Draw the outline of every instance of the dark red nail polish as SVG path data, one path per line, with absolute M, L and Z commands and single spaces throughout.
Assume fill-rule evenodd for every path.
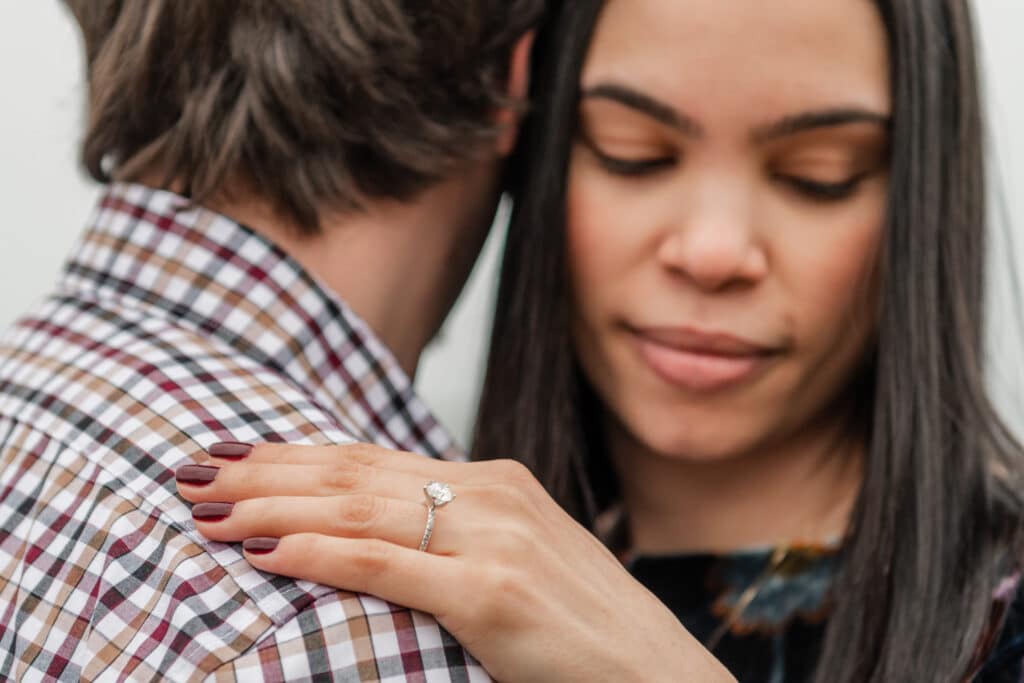
M 265 537 L 254 537 L 243 540 L 243 549 L 247 552 L 254 554 L 267 554 L 275 550 L 279 542 L 279 538 Z
M 239 460 L 243 459 L 249 455 L 253 448 L 252 444 L 237 442 L 220 442 L 212 445 L 208 450 L 209 456 L 233 460 Z
M 186 465 L 176 469 L 176 481 L 187 484 L 201 486 L 211 483 L 215 478 L 220 468 L 202 465 Z
M 233 503 L 207 502 L 195 504 L 192 510 L 193 519 L 206 522 L 216 522 L 224 520 L 231 514 L 233 507 Z

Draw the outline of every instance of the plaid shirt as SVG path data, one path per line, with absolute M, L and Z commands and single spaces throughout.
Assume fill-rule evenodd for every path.
M 173 471 L 214 442 L 224 440 L 341 443 L 357 439 L 441 457 L 458 457 L 448 437 L 413 393 L 409 379 L 364 323 L 275 246 L 230 219 L 187 204 L 175 194 L 124 184 L 110 187 L 61 278 L 56 293 L 0 340 L 0 680 L 224 680 L 465 681 L 490 680 L 481 667 L 430 617 L 366 596 L 258 573 L 247 564 L 237 546 L 210 542 L 197 535 L 188 506 L 176 495 Z

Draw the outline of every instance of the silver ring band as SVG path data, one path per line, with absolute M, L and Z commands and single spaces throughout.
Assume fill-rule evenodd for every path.
M 425 529 L 418 549 L 426 552 L 433 532 L 436 516 L 436 509 L 445 505 L 454 500 L 455 496 L 448 484 L 442 482 L 430 481 L 423 488 L 426 499 L 427 517 Z
M 426 551 L 432 534 L 435 521 L 436 511 L 435 513 L 436 507 L 429 505 L 427 513 L 427 520 L 424 533 L 418 549 L 421 551 Z

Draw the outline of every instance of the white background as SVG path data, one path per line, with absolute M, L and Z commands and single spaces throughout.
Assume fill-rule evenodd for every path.
M 0 328 L 7 325 L 45 293 L 92 207 L 98 190 L 77 171 L 76 144 L 80 134 L 84 88 L 79 38 L 69 14 L 57 0 L 0 0 L 0 212 Z M 983 45 L 992 129 L 989 150 L 998 174 L 999 210 L 993 215 L 996 237 L 995 296 L 991 307 L 993 366 L 993 387 L 1013 424 L 1024 427 L 1021 378 L 1024 359 L 1019 323 L 1022 312 L 1011 309 L 1007 286 L 1011 266 L 1024 278 L 1024 72 L 1024 0 L 975 0 Z M 474 276 L 442 334 L 425 356 L 417 381 L 423 396 L 463 443 L 467 441 L 485 348 L 498 242 L 492 239 Z

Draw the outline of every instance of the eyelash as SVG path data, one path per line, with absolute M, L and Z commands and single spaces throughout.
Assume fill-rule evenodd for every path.
M 848 198 L 854 194 L 866 175 L 859 174 L 847 180 L 837 183 L 829 183 L 819 182 L 796 176 L 778 175 L 777 179 L 808 199 L 823 202 L 837 202 Z M 652 174 L 673 166 L 677 161 L 674 157 L 663 157 L 631 160 L 616 157 L 605 154 L 594 145 L 589 146 L 604 169 L 612 174 L 625 177 L 639 177 Z
M 797 192 L 810 199 L 823 202 L 837 202 L 848 198 L 854 194 L 864 179 L 865 174 L 859 174 L 847 180 L 837 183 L 824 183 L 793 176 L 778 176 L 779 180 L 785 183 Z
M 665 157 L 642 159 L 622 159 L 605 154 L 592 145 L 591 148 L 599 162 L 610 174 L 628 177 L 636 177 L 651 174 L 675 165 L 675 157 Z

